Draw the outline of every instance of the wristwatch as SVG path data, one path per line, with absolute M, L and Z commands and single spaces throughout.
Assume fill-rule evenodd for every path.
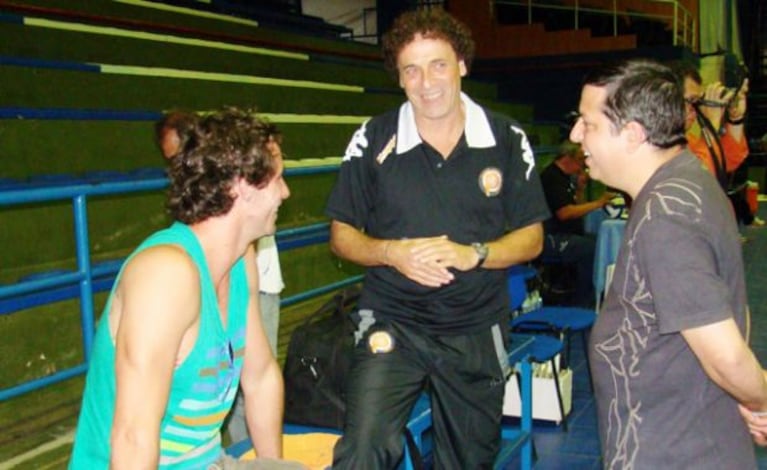
M 489 251 L 488 247 L 485 243 L 475 242 L 470 245 L 474 249 L 478 256 L 478 260 L 476 264 L 473 269 L 476 269 L 482 266 L 488 255 Z

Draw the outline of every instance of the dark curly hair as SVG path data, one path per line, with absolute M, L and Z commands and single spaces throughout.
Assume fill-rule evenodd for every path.
M 181 152 L 186 144 L 196 124 L 198 117 L 194 112 L 182 110 L 173 110 L 164 114 L 162 118 L 155 123 L 154 127 L 156 144 L 164 154 L 165 152 L 164 143 L 170 133 L 174 133 L 178 138 L 178 147 L 175 153 Z M 165 155 L 168 159 L 175 155 Z
M 402 49 L 412 41 L 417 33 L 425 37 L 445 40 L 451 45 L 459 59 L 463 60 L 468 72 L 474 57 L 475 46 L 470 29 L 464 24 L 451 15 L 440 8 L 431 8 L 408 11 L 397 17 L 392 26 L 384 35 L 382 39 L 384 62 L 386 69 L 396 77 L 398 73 L 397 68 L 397 58 Z
M 667 64 L 682 80 L 689 78 L 699 85 L 703 84 L 702 83 L 702 78 L 699 71 L 697 66 L 693 63 L 689 61 L 685 60 L 679 60 L 677 61 L 673 61 Z
M 172 218 L 188 224 L 200 222 L 212 217 L 227 214 L 235 201 L 230 191 L 236 179 L 241 178 L 260 189 L 267 184 L 275 174 L 275 158 L 266 146 L 280 135 L 275 126 L 257 117 L 254 110 L 245 110 L 229 107 L 200 118 L 190 130 L 185 147 L 173 158 L 169 160 L 169 173 L 170 183 L 167 206 Z
M 611 122 L 616 131 L 629 122 L 635 121 L 642 125 L 647 135 L 648 142 L 660 148 L 668 148 L 686 143 L 685 132 L 685 106 L 682 81 L 680 77 L 668 67 L 653 60 L 641 59 L 634 59 L 607 64 L 595 70 L 585 77 L 584 84 L 606 88 L 607 96 L 602 110 Z

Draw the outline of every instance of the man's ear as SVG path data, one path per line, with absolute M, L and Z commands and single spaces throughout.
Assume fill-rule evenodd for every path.
M 236 199 L 241 197 L 244 201 L 248 201 L 252 200 L 256 188 L 249 184 L 247 182 L 244 178 L 236 178 L 232 186 L 231 190 L 232 196 Z
M 623 133 L 630 152 L 632 152 L 647 141 L 646 131 L 642 125 L 635 121 L 631 121 L 625 125 L 621 132 Z
M 467 75 L 468 71 L 468 70 L 463 59 L 459 59 L 458 63 L 460 75 L 461 77 L 465 77 Z

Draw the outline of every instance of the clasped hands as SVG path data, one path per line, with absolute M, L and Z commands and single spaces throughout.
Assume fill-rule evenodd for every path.
M 747 426 L 754 442 L 758 445 L 763 447 L 767 446 L 767 412 L 755 412 L 750 410 L 741 404 L 738 404 L 739 411 Z
M 763 447 L 767 447 L 767 411 L 763 410 L 763 406 L 759 408 L 759 411 L 755 411 L 740 403 L 738 405 L 738 409 L 748 428 L 754 442 L 758 445 Z M 767 384 L 767 370 L 762 370 L 762 376 Z
M 390 244 L 386 248 L 386 263 L 396 269 L 410 280 L 429 287 L 440 287 L 451 283 L 455 277 L 450 267 L 461 271 L 468 271 L 475 267 L 478 257 L 472 246 L 459 244 L 448 239 L 446 235 L 440 236 L 386 241 Z

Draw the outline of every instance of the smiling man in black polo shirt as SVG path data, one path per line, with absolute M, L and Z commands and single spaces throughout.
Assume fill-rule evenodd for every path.
M 502 401 L 508 369 L 506 359 L 508 308 L 505 267 L 537 257 L 542 247 L 542 221 L 549 216 L 527 137 L 517 122 L 482 108 L 461 92 L 461 78 L 467 74 L 473 54 L 473 42 L 466 27 L 440 9 L 404 13 L 383 39 L 386 66 L 396 74 L 408 100 L 401 107 L 367 121 L 352 137 L 326 211 L 331 220 L 331 247 L 336 254 L 368 268 L 358 314 L 357 346 L 347 388 L 347 411 L 344 435 L 335 448 L 333 469 L 394 468 L 403 455 L 403 430 L 415 401 L 428 384 L 433 414 L 436 468 L 490 468 L 499 447 Z

